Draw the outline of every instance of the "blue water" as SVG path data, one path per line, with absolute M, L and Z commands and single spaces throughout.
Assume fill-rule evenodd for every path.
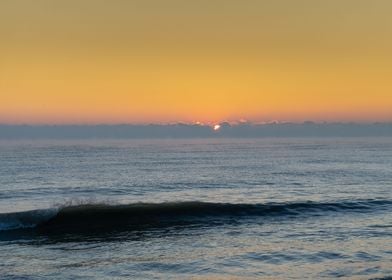
M 392 138 L 281 139 L 139 140 L 32 141 L 0 142 L 0 279 L 336 279 L 388 279 L 392 274 Z

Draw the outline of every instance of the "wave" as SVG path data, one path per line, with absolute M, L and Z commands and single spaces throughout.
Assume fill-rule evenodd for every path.
M 362 200 L 360 201 L 320 202 L 309 201 L 305 202 L 271 203 L 263 204 L 238 204 L 203 202 L 196 201 L 190 202 L 140 203 L 115 205 L 103 204 L 91 204 L 71 206 L 66 206 L 58 208 L 37 210 L 22 212 L 0 214 L 0 231 L 5 231 L 26 228 L 33 228 L 38 231 L 47 232 L 61 232 L 90 231 L 126 229 L 138 229 L 148 227 L 154 227 L 177 226 L 195 223 L 211 224 L 232 221 L 240 221 L 244 218 L 297 216 L 301 215 L 308 216 L 320 216 L 325 215 L 329 212 L 367 212 L 392 206 L 392 200 Z
M 33 228 L 47 221 L 53 217 L 55 217 L 58 212 L 58 209 L 42 209 L 38 210 L 34 210 L 22 212 L 8 213 L 4 213 L 0 214 L 0 231 L 4 231 L 17 229 L 24 228 Z

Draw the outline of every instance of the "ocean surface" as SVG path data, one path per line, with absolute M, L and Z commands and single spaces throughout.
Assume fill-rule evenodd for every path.
M 392 138 L 339 138 L 317 139 L 278 138 L 273 139 L 135 140 L 26 141 L 0 142 L 0 279 L 337 279 L 392 279 L 392 178 Z

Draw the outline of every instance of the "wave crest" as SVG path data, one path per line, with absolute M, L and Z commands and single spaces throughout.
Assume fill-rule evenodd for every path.
M 328 212 L 361 212 L 372 211 L 391 206 L 392 201 L 386 200 L 364 200 L 360 201 L 324 202 L 298 202 L 255 204 L 238 204 L 203 202 L 196 201 L 188 202 L 144 203 L 136 203 L 120 205 L 98 204 L 87 204 L 67 206 L 60 208 L 28 211 L 24 212 L 0 214 L 0 230 L 12 230 L 22 228 L 35 228 L 40 231 L 72 232 L 77 231 L 106 230 L 116 230 L 121 228 L 136 229 L 147 227 L 160 227 L 201 222 L 206 225 L 222 221 L 249 217 L 288 216 L 295 216 L 302 215 L 307 216 L 324 215 Z
M 0 231 L 12 230 L 16 229 L 25 228 L 32 228 L 47 221 L 56 216 L 59 210 L 55 208 L 51 209 L 44 209 L 34 210 L 22 212 L 8 213 L 4 213 L 0 214 Z

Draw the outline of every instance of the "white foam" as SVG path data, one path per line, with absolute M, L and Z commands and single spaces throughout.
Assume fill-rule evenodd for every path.
M 4 231 L 25 228 L 32 228 L 36 226 L 41 223 L 46 221 L 58 213 L 58 208 L 52 208 L 50 209 L 43 209 L 35 210 L 20 212 L 8 213 L 4 213 L 0 214 L 0 231 Z

